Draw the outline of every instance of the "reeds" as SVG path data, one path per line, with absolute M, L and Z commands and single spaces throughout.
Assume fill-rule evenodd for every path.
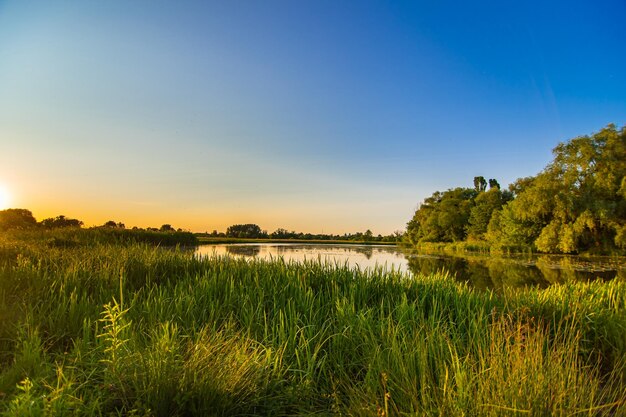
M 551 415 L 626 415 L 626 283 L 618 279 L 608 283 L 572 283 L 543 290 L 510 291 L 501 295 L 473 290 L 443 274 L 411 277 L 392 271 L 351 269 L 346 266 L 320 262 L 250 261 L 225 257 L 196 258 L 190 251 L 161 249 L 141 244 L 97 244 L 55 247 L 35 240 L 4 240 L 0 244 L 0 411 L 5 415 L 369 415 L 448 415 L 452 416 Z

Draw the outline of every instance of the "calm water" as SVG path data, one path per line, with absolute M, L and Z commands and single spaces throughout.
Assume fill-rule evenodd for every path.
M 237 257 L 270 259 L 281 257 L 287 261 L 320 260 L 363 269 L 377 266 L 417 274 L 428 274 L 442 270 L 450 272 L 460 281 L 465 281 L 478 288 L 501 289 L 506 286 L 534 286 L 543 287 L 572 280 L 585 281 L 598 279 L 609 280 L 618 276 L 626 280 L 626 267 L 624 259 L 608 258 L 583 258 L 571 256 L 520 256 L 514 257 L 470 256 L 447 256 L 408 252 L 392 246 L 372 245 L 337 245 L 315 244 L 253 243 L 255 244 L 220 244 L 199 246 L 196 253 L 200 255 L 228 255 Z
M 342 265 L 346 263 L 351 267 L 372 268 L 378 265 L 389 269 L 393 268 L 405 272 L 409 270 L 407 260 L 403 253 L 392 246 L 376 245 L 307 244 L 275 243 L 265 243 L 255 244 L 228 244 L 202 245 L 197 248 L 197 255 L 230 255 L 240 257 L 253 257 L 267 259 L 282 257 L 286 260 L 302 261 L 307 260 L 321 260 Z

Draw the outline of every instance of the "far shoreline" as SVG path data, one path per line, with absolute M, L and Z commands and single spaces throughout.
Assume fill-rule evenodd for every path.
M 256 238 L 245 238 L 223 237 L 215 237 L 197 236 L 198 243 L 199 245 L 210 244 L 221 244 L 266 243 L 279 243 L 302 244 L 330 244 L 366 245 L 373 246 L 379 245 L 388 246 L 397 246 L 397 242 L 358 241 L 348 240 L 332 240 L 310 239 L 278 239 Z

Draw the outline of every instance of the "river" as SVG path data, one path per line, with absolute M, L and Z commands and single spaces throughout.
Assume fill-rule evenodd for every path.
M 218 244 L 200 245 L 195 252 L 200 256 L 223 255 L 245 258 L 270 259 L 282 257 L 286 261 L 320 260 L 326 262 L 364 269 L 377 267 L 416 274 L 428 274 L 442 270 L 453 274 L 458 280 L 480 289 L 502 290 L 506 287 L 518 287 L 527 286 L 546 287 L 550 285 L 570 281 L 610 280 L 618 276 L 622 279 L 626 279 L 626 262 L 625 258 L 603 257 L 586 258 L 573 256 L 539 255 L 502 256 L 478 255 L 455 256 L 407 251 L 394 246 L 376 245 L 275 243 L 249 243 L 245 244 Z

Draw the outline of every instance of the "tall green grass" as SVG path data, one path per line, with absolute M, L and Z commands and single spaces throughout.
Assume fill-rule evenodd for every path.
M 626 282 L 618 279 L 608 283 L 567 284 L 543 290 L 510 291 L 502 295 L 476 291 L 443 274 L 413 277 L 391 271 L 351 269 L 345 266 L 319 262 L 250 261 L 225 257 L 195 258 L 191 252 L 164 249 L 137 243 L 116 244 L 96 242 L 63 247 L 48 244 L 45 238 L 0 238 L 0 414 L 5 415 L 134 415 L 138 416 L 237 415 L 442 415 L 459 416 L 546 415 L 599 416 L 626 415 Z

